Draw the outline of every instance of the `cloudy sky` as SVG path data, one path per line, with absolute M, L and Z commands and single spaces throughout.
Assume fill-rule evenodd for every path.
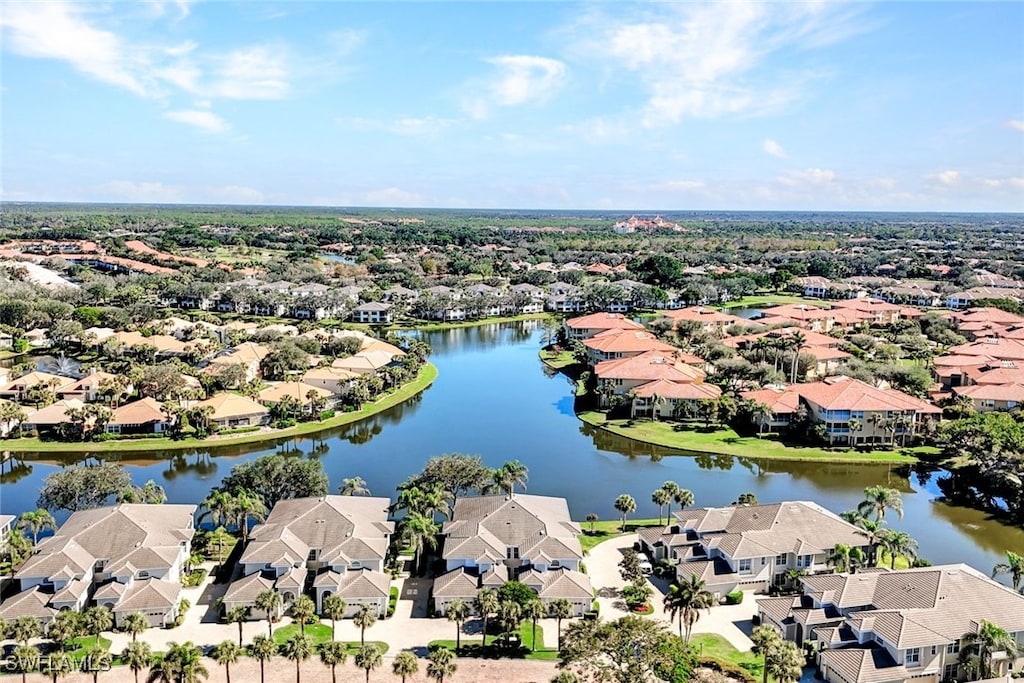
M 7 0 L 2 4 L 2 197 L 6 200 L 512 208 L 1024 211 L 1024 2 L 744 3 L 462 3 L 72 2 Z

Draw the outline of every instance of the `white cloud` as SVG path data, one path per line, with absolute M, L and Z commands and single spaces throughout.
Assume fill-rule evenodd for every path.
M 187 124 L 204 130 L 210 132 L 223 132 L 229 130 L 230 126 L 220 117 L 212 112 L 204 110 L 181 110 L 179 111 L 172 111 L 164 113 L 164 118 Z
M 825 186 L 833 183 L 837 181 L 837 174 L 832 169 L 810 168 L 807 169 L 790 171 L 776 179 L 783 185 L 792 187 L 804 185 L 819 186 Z
M 114 180 L 97 186 L 94 192 L 90 193 L 93 201 L 144 203 L 181 203 L 184 199 L 181 187 L 170 186 L 159 182 L 139 182 L 124 180 Z
M 928 179 L 937 182 L 942 185 L 948 186 L 956 184 L 959 181 L 961 176 L 959 172 L 955 170 L 947 170 L 928 176 Z
M 770 139 L 765 139 L 762 143 L 762 149 L 767 154 L 781 158 L 786 158 L 787 155 L 784 149 L 777 141 Z
M 1007 121 L 1007 125 L 1011 128 L 1020 131 L 1024 131 L 1024 120 L 1016 120 L 1012 119 Z
M 404 190 L 397 187 L 390 187 L 368 192 L 364 194 L 363 201 L 366 205 L 373 206 L 396 207 L 415 207 L 422 206 L 423 202 L 422 196 L 417 193 Z
M 476 93 L 463 100 L 463 108 L 472 118 L 479 119 L 486 118 L 494 106 L 509 107 L 545 101 L 562 87 L 566 79 L 567 69 L 563 62 L 550 58 L 528 55 L 505 55 L 485 60 L 496 67 L 496 71 L 489 79 L 471 82 L 469 88 Z
M 776 111 L 801 96 L 804 85 L 818 75 L 809 68 L 801 66 L 798 60 L 787 60 L 796 64 L 790 71 L 771 70 L 765 65 L 771 55 L 785 50 L 790 53 L 818 48 L 839 41 L 865 28 L 856 18 L 861 9 L 832 3 L 727 3 L 670 3 L 646 6 L 641 19 L 615 17 L 615 10 L 603 5 L 585 16 L 569 33 L 570 49 L 599 60 L 613 79 L 640 81 L 648 93 L 642 116 L 645 126 L 675 124 L 686 118 L 714 118 L 729 114 L 758 114 Z
M 575 124 L 562 125 L 561 130 L 567 133 L 576 134 L 591 142 L 602 142 L 621 139 L 627 136 L 630 128 L 624 122 L 600 117 L 583 121 Z

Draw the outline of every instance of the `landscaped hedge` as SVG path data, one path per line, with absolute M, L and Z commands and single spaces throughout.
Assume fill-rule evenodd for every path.
M 715 657 L 708 656 L 704 657 L 699 657 L 697 663 L 697 667 L 705 667 L 717 671 L 730 678 L 747 683 L 760 683 L 758 678 L 756 678 L 747 670 L 731 662 Z
M 399 595 L 399 591 L 398 588 L 393 586 L 390 590 L 390 595 L 389 602 L 386 615 L 388 617 L 392 617 L 395 611 Z
M 744 595 L 742 591 L 737 590 L 729 593 L 726 596 L 726 604 L 730 605 L 734 605 L 742 603 Z

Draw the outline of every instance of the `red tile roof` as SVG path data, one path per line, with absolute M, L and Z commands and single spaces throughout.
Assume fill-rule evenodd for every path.
M 647 351 L 661 351 L 665 353 L 672 353 L 677 349 L 673 346 L 661 341 L 651 334 L 643 331 L 626 329 L 607 330 L 593 337 L 583 340 L 583 344 L 589 348 L 607 353 L 639 353 Z
M 820 382 L 792 385 L 791 389 L 799 393 L 802 398 L 826 410 L 881 411 L 913 411 L 927 413 L 941 413 L 941 409 L 929 403 L 894 389 L 880 389 L 858 380 L 847 377 L 832 377 Z
M 660 351 L 650 351 L 631 357 L 611 360 L 598 363 L 595 367 L 595 375 L 601 379 L 648 380 L 657 380 L 662 379 L 677 382 L 702 382 L 706 374 L 700 369 L 683 363 L 672 354 L 667 354 Z
M 572 329 L 630 330 L 645 330 L 643 325 L 621 314 L 601 312 L 573 318 L 566 321 L 566 325 Z
M 666 380 L 656 380 L 635 388 L 633 393 L 638 397 L 646 398 L 657 396 L 670 399 L 689 400 L 717 400 L 721 395 L 720 387 L 710 384 L 679 383 Z
M 764 404 L 775 414 L 791 414 L 796 412 L 799 407 L 799 393 L 788 389 L 764 389 L 744 392 L 741 394 L 742 398 Z

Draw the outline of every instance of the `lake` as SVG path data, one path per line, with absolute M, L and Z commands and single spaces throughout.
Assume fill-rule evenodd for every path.
M 985 513 L 936 502 L 936 474 L 917 473 L 895 466 L 788 462 L 690 454 L 642 444 L 597 431 L 579 422 L 573 413 L 572 387 L 566 378 L 548 373 L 538 358 L 542 332 L 537 320 L 517 323 L 484 325 L 422 334 L 435 350 L 432 359 L 441 372 L 435 384 L 418 397 L 372 418 L 310 438 L 290 439 L 278 444 L 257 444 L 190 453 L 125 454 L 122 459 L 137 484 L 152 478 L 165 487 L 170 502 L 198 502 L 239 462 L 272 452 L 294 452 L 298 457 L 317 458 L 324 464 L 334 493 L 344 477 L 363 476 L 374 494 L 393 497 L 395 486 L 417 471 L 430 456 L 453 452 L 480 454 L 490 467 L 517 458 L 529 467 L 528 493 L 565 496 L 576 520 L 594 512 L 604 519 L 617 518 L 612 505 L 617 494 L 630 493 L 638 502 L 637 517 L 657 517 L 658 509 L 650 500 L 651 492 L 668 479 L 694 491 L 697 505 L 727 505 L 743 492 L 754 492 L 760 501 L 811 500 L 837 512 L 856 507 L 865 487 L 882 483 L 904 492 L 905 519 L 892 518 L 889 525 L 905 530 L 920 542 L 920 555 L 936 563 L 965 562 L 987 573 L 1008 548 L 1024 553 L 1024 530 L 991 521 Z M 61 465 L 53 454 L 25 458 L 24 467 L 12 474 L 8 463 L 0 493 L 0 513 L 16 514 L 34 507 L 38 490 L 45 476 Z

